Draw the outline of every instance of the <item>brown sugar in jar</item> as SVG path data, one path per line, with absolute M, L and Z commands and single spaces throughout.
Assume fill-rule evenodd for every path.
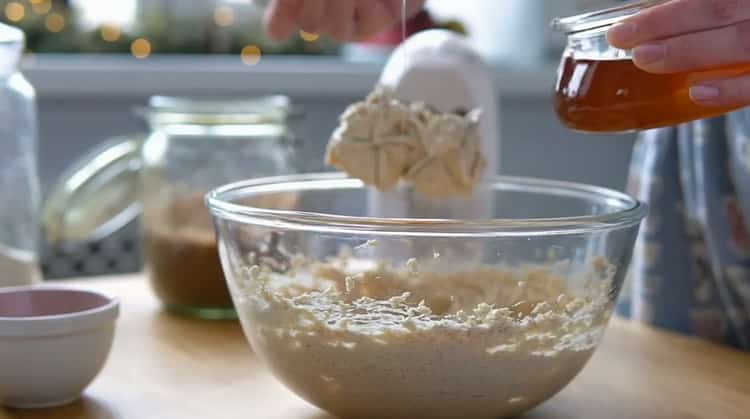
M 185 314 L 190 314 L 205 318 L 231 318 L 235 317 L 232 301 L 224 277 L 217 247 L 217 243 L 208 211 L 203 204 L 200 195 L 190 199 L 180 199 L 145 213 L 143 232 L 143 247 L 146 270 L 156 294 L 168 310 Z
M 215 316 L 231 317 L 233 309 L 231 298 L 225 280 L 218 254 L 216 240 L 212 235 L 202 234 L 171 234 L 165 231 L 152 230 L 144 232 L 143 239 L 144 252 L 148 255 L 147 270 L 155 291 L 168 309 L 179 311 L 201 310 L 205 318 L 207 312 L 214 312 Z
M 207 319 L 234 319 L 236 315 L 219 256 L 217 241 L 209 211 L 203 202 L 203 194 L 173 194 L 160 205 L 145 206 L 142 231 L 145 268 L 153 288 L 163 305 L 171 312 Z M 292 209 L 296 207 L 298 198 L 295 193 L 266 194 L 263 198 L 238 200 L 239 204 L 269 209 Z M 247 254 L 265 255 L 269 251 L 267 243 L 260 239 L 256 242 L 252 237 L 252 232 L 246 231 L 248 247 L 242 250 Z
M 213 220 L 204 201 L 205 195 L 215 188 L 238 181 L 293 174 L 297 172 L 297 141 L 292 129 L 292 122 L 297 111 L 287 96 L 265 96 L 242 99 L 205 99 L 157 96 L 150 99 L 148 108 L 143 111 L 151 129 L 150 133 L 140 146 L 138 194 L 143 211 L 141 220 L 145 268 L 153 288 L 163 306 L 172 313 L 203 319 L 235 319 L 236 315 L 219 256 L 219 244 L 215 235 Z
M 750 64 L 730 66 L 702 71 L 671 74 L 653 74 L 637 68 L 633 62 L 630 51 L 620 50 L 609 45 L 606 36 L 608 29 L 620 21 L 642 10 L 664 2 L 664 0 L 652 0 L 633 3 L 595 12 L 554 20 L 553 27 L 567 33 L 568 41 L 558 70 L 554 101 L 555 110 L 561 122 L 571 129 L 587 132 L 624 132 L 662 127 L 717 116 L 734 110 L 738 107 L 706 107 L 693 102 L 689 96 L 689 89 L 697 83 L 720 78 L 734 77 L 750 73 Z

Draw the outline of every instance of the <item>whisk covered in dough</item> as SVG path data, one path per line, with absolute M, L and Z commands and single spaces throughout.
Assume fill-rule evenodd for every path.
M 478 126 L 481 114 L 478 109 L 465 113 L 442 113 L 421 102 L 407 102 L 396 99 L 391 90 L 383 86 L 378 86 L 364 101 L 351 104 L 340 117 L 340 124 L 331 137 L 326 154 L 327 163 L 382 191 L 392 190 L 400 181 L 410 182 L 417 192 L 429 197 L 438 198 L 470 195 L 487 165 L 486 161 L 481 152 Z

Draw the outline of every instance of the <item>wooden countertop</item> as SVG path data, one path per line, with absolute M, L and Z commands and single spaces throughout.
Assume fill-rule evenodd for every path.
M 144 278 L 139 276 L 67 282 L 72 286 L 104 291 L 121 299 L 122 308 L 112 352 L 105 368 L 80 401 L 62 408 L 33 411 L 0 409 L 0 419 L 28 419 L 163 419 L 182 418 L 331 419 L 328 415 L 303 401 L 277 383 L 251 351 L 237 322 L 202 321 L 172 316 L 161 311 Z M 622 418 L 657 419 L 696 418 L 746 419 L 750 417 L 750 355 L 690 338 L 678 336 L 620 320 L 613 320 L 602 345 L 582 373 L 556 397 L 526 415 L 524 419 L 615 419 Z

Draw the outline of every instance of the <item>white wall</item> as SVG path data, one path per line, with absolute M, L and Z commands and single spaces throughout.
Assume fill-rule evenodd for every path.
M 470 40 L 485 57 L 494 61 L 533 64 L 545 59 L 550 53 L 555 54 L 564 43 L 565 39 L 563 34 L 552 32 L 548 23 L 555 17 L 564 16 L 575 13 L 577 0 L 500 0 L 496 1 L 478 0 L 429 0 L 427 4 L 430 11 L 440 19 L 454 18 L 462 21 L 467 28 Z

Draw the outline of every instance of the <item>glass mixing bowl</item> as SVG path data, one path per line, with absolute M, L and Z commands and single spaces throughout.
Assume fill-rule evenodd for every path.
M 222 263 L 236 309 L 252 347 L 279 380 L 303 398 L 329 412 L 347 418 L 495 418 L 516 416 L 555 395 L 584 367 L 601 338 L 626 273 L 645 206 L 624 194 L 603 188 L 562 182 L 504 177 L 482 184 L 476 194 L 486 198 L 488 219 L 467 220 L 370 217 L 373 194 L 362 182 L 333 174 L 264 179 L 227 185 L 208 194 L 207 203 L 214 217 Z M 413 192 L 403 188 L 395 194 L 402 199 L 415 199 Z

